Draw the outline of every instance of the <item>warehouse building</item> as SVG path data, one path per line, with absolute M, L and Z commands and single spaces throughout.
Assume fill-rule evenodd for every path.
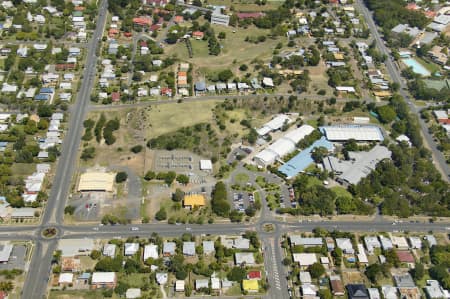
M 311 154 L 316 148 L 323 147 L 329 151 L 333 151 L 333 145 L 331 142 L 327 141 L 325 137 L 323 137 L 316 141 L 310 146 L 302 151 L 290 160 L 283 165 L 278 168 L 279 171 L 285 175 L 286 175 L 287 179 L 294 177 L 299 173 L 305 170 L 308 166 L 314 162 Z
M 329 172 L 335 172 L 338 181 L 344 184 L 356 184 L 363 178 L 371 173 L 379 162 L 385 159 L 391 158 L 391 152 L 386 147 L 377 145 L 374 148 L 367 152 L 348 152 L 350 160 L 340 160 L 333 156 L 326 157 L 323 161 L 325 169 Z
M 340 142 L 347 141 L 351 139 L 358 141 L 378 141 L 380 142 L 384 140 L 383 134 L 380 128 L 376 126 L 370 125 L 338 125 L 334 126 L 326 126 L 320 127 L 321 132 L 324 134 L 329 141 L 333 141 Z
M 289 132 L 265 149 L 256 155 L 253 159 L 259 166 L 265 167 L 273 163 L 277 160 L 288 154 L 293 152 L 296 148 L 296 144 L 301 140 L 314 131 L 313 127 L 309 125 L 304 125 Z
M 115 175 L 114 173 L 100 172 L 87 172 L 82 174 L 81 174 L 78 187 L 79 192 L 99 191 L 108 192 L 112 192 L 114 183 Z
M 283 114 L 279 115 L 278 115 L 272 119 L 272 120 L 265 124 L 260 128 L 256 130 L 259 136 L 263 136 L 266 135 L 271 132 L 279 130 L 286 124 L 288 124 L 292 122 L 292 121 L 287 115 Z

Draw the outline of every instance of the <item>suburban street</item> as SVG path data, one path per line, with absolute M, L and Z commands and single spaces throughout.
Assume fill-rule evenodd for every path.
M 385 63 L 390 76 L 393 81 L 398 83 L 400 87 L 399 91 L 400 95 L 404 98 L 410 108 L 411 111 L 418 116 L 423 138 L 426 144 L 431 151 L 436 168 L 442 173 L 443 179 L 449 182 L 450 178 L 450 170 L 442 153 L 437 148 L 437 146 L 428 130 L 427 126 L 420 116 L 420 110 L 412 100 L 407 90 L 407 86 L 404 80 L 401 78 L 400 71 L 393 61 L 388 49 L 385 45 L 377 29 L 371 13 L 361 0 L 357 0 L 356 3 L 360 11 L 363 15 L 369 27 L 371 33 L 376 42 L 376 44 L 381 53 L 387 56 Z
M 90 97 L 94 84 L 94 78 L 97 62 L 96 50 L 105 28 L 107 9 L 107 0 L 101 0 L 99 7 L 97 26 L 87 46 L 87 56 L 82 83 L 75 103 L 71 108 L 68 129 L 63 145 L 46 208 L 40 225 L 4 226 L 0 228 L 0 240 L 29 240 L 34 241 L 32 256 L 23 289 L 22 298 L 46 298 L 47 286 L 51 273 L 52 257 L 60 239 L 81 239 L 85 238 L 102 239 L 137 237 L 147 238 L 155 232 L 162 236 L 178 236 L 187 232 L 197 235 L 209 234 L 214 235 L 241 234 L 249 230 L 256 231 L 261 239 L 265 266 L 270 287 L 264 298 L 288 299 L 289 294 L 283 258 L 283 250 L 280 245 L 283 235 L 290 232 L 310 232 L 318 227 L 330 230 L 361 232 L 448 232 L 450 227 L 449 222 L 401 221 L 396 222 L 380 217 L 365 221 L 334 221 L 323 219 L 317 221 L 307 218 L 285 221 L 281 220 L 268 210 L 265 198 L 262 199 L 262 207 L 259 218 L 254 223 L 221 223 L 200 225 L 194 224 L 175 225 L 159 223 L 102 226 L 97 223 L 74 225 L 64 225 L 64 208 L 69 195 L 73 177 L 77 168 L 77 160 L 83 128 L 82 123 L 88 111 L 98 109 L 102 110 L 170 103 L 177 104 L 176 100 L 155 101 L 113 106 L 91 106 Z M 444 158 L 437 148 L 423 121 L 421 121 L 422 134 L 433 152 L 434 159 L 448 181 L 449 170 Z M 397 68 L 389 57 L 386 64 L 392 79 L 401 85 L 400 92 L 414 113 L 418 115 L 419 111 L 403 89 L 404 85 Z M 357 2 L 381 51 L 388 55 L 388 51 L 383 43 L 367 8 L 358 0 Z M 49 227 L 57 229 L 56 237 L 48 238 L 43 237 L 42 232 Z M 182 101 L 197 101 L 226 98 L 226 96 L 187 98 Z

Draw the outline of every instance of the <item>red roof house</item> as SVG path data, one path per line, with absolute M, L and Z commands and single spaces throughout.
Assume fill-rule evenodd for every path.
M 179 24 L 179 23 L 183 23 L 184 21 L 184 20 L 183 16 L 178 15 L 174 17 L 174 23 Z
M 108 36 L 111 38 L 115 38 L 120 32 L 118 29 L 114 28 L 110 28 L 108 32 Z
M 141 17 L 143 16 L 139 17 L 133 18 L 133 23 L 140 26 L 146 26 L 150 27 L 151 26 L 153 22 L 152 23 L 152 18 L 148 17 Z
M 261 272 L 259 271 L 249 271 L 247 275 L 247 279 L 252 280 L 257 280 L 261 279 Z
M 2 299 L 7 298 L 8 294 L 4 291 L 0 291 L 0 299 Z
M 413 255 L 408 251 L 396 251 L 397 256 L 400 262 L 403 263 L 415 263 L 415 260 Z
M 151 26 L 150 27 L 150 31 L 155 31 L 159 30 L 161 26 L 159 24 L 155 24 Z
M 132 35 L 132 33 L 130 32 L 125 32 L 124 35 L 126 37 L 131 37 Z
M 171 97 L 172 95 L 172 89 L 167 87 L 163 87 L 165 88 L 161 88 L 161 94 L 167 96 Z
M 437 121 L 441 124 L 450 124 L 450 119 L 440 119 Z
M 416 3 L 409 3 L 406 7 L 406 9 L 411 10 L 418 10 L 420 8 L 419 5 L 418 7 Z
M 118 102 L 120 99 L 120 93 L 118 92 L 113 92 L 112 91 L 111 96 L 113 102 Z
M 203 39 L 204 35 L 204 33 L 200 31 L 194 31 L 192 34 L 193 37 L 197 39 Z
M 146 41 L 140 41 L 140 47 L 147 47 L 148 45 Z

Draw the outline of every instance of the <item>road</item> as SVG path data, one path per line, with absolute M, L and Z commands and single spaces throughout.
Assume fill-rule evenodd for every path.
M 84 70 L 82 83 L 75 103 L 71 110 L 69 121 L 69 129 L 63 143 L 61 154 L 45 211 L 42 218 L 42 227 L 51 226 L 58 226 L 63 223 L 64 208 L 68 195 L 75 166 L 83 128 L 81 125 L 85 117 L 90 100 L 90 96 L 93 84 L 97 60 L 96 53 L 96 49 L 103 34 L 106 21 L 107 9 L 107 0 L 101 0 L 99 8 L 99 14 L 96 28 L 91 39 L 87 45 L 87 56 Z M 57 240 L 46 241 L 37 242 L 32 258 L 23 293 L 21 298 L 40 298 L 46 294 L 47 281 L 43 278 L 48 278 L 53 252 L 57 245 Z
M 393 61 L 389 53 L 389 51 L 381 37 L 376 26 L 371 13 L 361 0 L 357 0 L 356 3 L 360 11 L 363 15 L 380 52 L 387 56 L 385 63 L 390 76 L 392 80 L 400 85 L 399 93 L 405 100 L 410 108 L 411 111 L 418 116 L 419 121 L 422 133 L 426 144 L 432 153 L 433 159 L 437 168 L 443 175 L 443 179 L 449 182 L 450 170 L 442 153 L 437 148 L 437 146 L 428 130 L 426 124 L 420 116 L 420 110 L 411 99 L 411 96 L 406 92 L 407 86 L 402 79 L 398 68 Z

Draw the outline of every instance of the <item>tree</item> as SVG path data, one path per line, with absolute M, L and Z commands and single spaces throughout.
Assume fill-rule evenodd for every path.
M 167 219 L 167 213 L 165 209 L 164 208 L 160 208 L 160 209 L 155 215 L 155 219 L 159 221 L 162 221 Z
M 143 147 L 142 145 L 137 145 L 133 146 L 130 150 L 132 150 L 130 151 L 136 154 L 142 151 Z
M 240 71 L 247 71 L 248 70 L 248 66 L 246 64 L 242 64 L 239 68 Z
M 226 82 L 233 77 L 233 72 L 232 74 L 231 70 L 227 69 L 222 71 L 218 73 L 218 79 L 221 81 Z
M 223 40 L 224 39 L 226 38 L 226 33 L 225 32 L 221 32 L 218 34 L 218 38 Z
M 64 210 L 64 213 L 69 215 L 73 215 L 75 211 L 75 207 L 70 205 L 68 206 L 66 206 Z
M 320 289 L 319 292 L 320 299 L 332 299 L 333 297 L 333 296 L 330 290 L 328 289 Z
M 129 285 L 121 281 L 119 281 L 114 289 L 114 292 L 119 295 L 122 296 L 124 295 L 129 287 Z
M 396 118 L 396 114 L 394 109 L 389 105 L 385 105 L 377 108 L 377 112 L 380 118 L 380 121 L 384 123 L 390 123 Z
M 376 283 L 380 275 L 382 270 L 381 265 L 377 264 L 379 263 L 375 263 L 368 266 L 367 267 L 365 271 L 365 274 L 369 280 L 373 283 Z
M 323 158 L 328 154 L 328 149 L 324 147 L 318 147 L 314 149 L 311 155 L 311 156 L 316 163 L 321 163 L 323 162 Z
M 117 173 L 115 179 L 116 183 L 121 183 L 126 181 L 128 177 L 127 173 L 122 171 Z
M 183 185 L 187 185 L 189 182 L 189 177 L 187 175 L 183 174 L 179 174 L 176 178 L 177 182 Z
M 325 269 L 323 265 L 317 262 L 308 267 L 312 278 L 316 279 L 321 277 L 325 272 Z
M 156 178 L 156 173 L 152 171 L 149 171 L 145 174 L 144 179 L 148 181 L 152 180 Z
M 425 269 L 423 264 L 421 263 L 416 263 L 414 269 L 411 269 L 410 274 L 411 272 L 412 277 L 417 281 L 421 280 L 424 277 L 425 273 Z
M 180 189 L 178 187 L 172 195 L 172 200 L 176 202 L 181 202 L 183 200 L 185 193 Z
M 98 250 L 92 250 L 90 256 L 91 258 L 95 260 L 100 259 L 100 258 L 102 255 L 100 251 Z
M 246 273 L 245 269 L 244 269 L 240 267 L 233 267 L 229 273 L 227 275 L 228 280 L 233 281 L 241 282 L 242 280 L 246 278 L 247 273 Z

